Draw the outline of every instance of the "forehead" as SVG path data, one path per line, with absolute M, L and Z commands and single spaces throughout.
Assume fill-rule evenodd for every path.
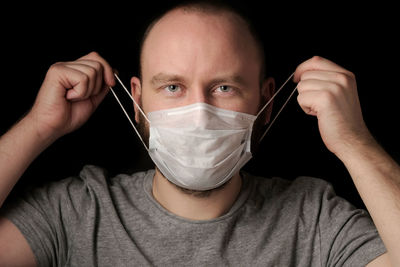
M 234 33 L 240 32 L 242 33 L 246 31 L 245 22 L 237 15 L 227 10 L 213 11 L 187 10 L 181 9 L 175 9 L 170 11 L 160 18 L 153 26 L 147 39 L 153 38 L 158 35 L 167 33 L 172 34 L 205 33 L 202 31 L 206 30 L 209 35 L 217 33 L 224 36 L 234 35 Z
M 168 13 L 159 20 L 153 27 L 149 33 L 144 43 L 141 58 L 142 72 L 151 69 L 161 64 L 178 65 L 185 61 L 192 64 L 203 63 L 211 67 L 218 67 L 215 65 L 221 65 L 222 61 L 232 61 L 227 64 L 236 64 L 249 62 L 259 61 L 255 42 L 249 31 L 245 22 L 238 16 L 228 11 L 222 11 L 210 13 L 192 11 L 174 10 Z M 207 59 L 207 62 L 203 62 L 202 59 Z

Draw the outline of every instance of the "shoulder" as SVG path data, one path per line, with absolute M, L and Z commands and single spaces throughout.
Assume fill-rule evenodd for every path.
M 23 194 L 18 196 L 14 199 L 9 201 L 12 206 L 21 202 L 26 202 L 32 205 L 44 206 L 47 210 L 51 206 L 55 209 L 66 206 L 76 210 L 77 208 L 85 210 L 88 206 L 92 206 L 92 202 L 101 199 L 109 198 L 111 195 L 115 195 L 114 191 L 122 190 L 128 186 L 132 190 L 140 190 L 142 187 L 142 181 L 152 170 L 130 174 L 119 174 L 115 176 L 110 176 L 107 170 L 98 166 L 90 165 L 85 165 L 77 176 L 70 177 L 57 181 L 50 182 L 38 187 L 32 188 L 28 188 Z
M 331 210 L 332 207 L 338 207 L 349 204 L 335 194 L 334 190 L 330 183 L 320 178 L 300 176 L 294 179 L 286 179 L 278 177 L 267 178 L 249 175 L 250 183 L 252 187 L 248 204 L 262 210 L 275 211 L 278 213 L 284 212 L 288 214 L 296 214 L 301 213 L 308 214 L 309 218 L 313 217 L 316 218 L 320 216 L 321 210 L 326 209 Z
M 112 176 L 109 174 L 107 170 L 101 167 L 93 165 L 85 165 L 80 172 L 78 176 L 74 177 L 70 177 L 62 180 L 58 182 L 53 183 L 54 186 L 61 186 L 61 187 L 72 184 L 73 186 L 78 187 L 108 186 L 122 185 L 127 184 L 133 181 L 136 182 L 142 180 L 151 173 L 155 171 L 153 170 L 143 171 L 130 174 L 123 173 Z
M 362 209 L 358 209 L 351 203 L 340 196 L 336 195 L 334 188 L 329 182 L 319 178 L 302 176 L 291 180 L 276 177 L 270 178 L 251 176 L 253 181 L 253 193 L 251 197 L 257 203 L 268 209 L 275 209 L 278 211 L 284 211 L 290 213 L 300 213 L 304 215 L 304 218 L 308 218 L 324 225 L 340 225 L 347 221 L 353 217 L 365 218 L 369 217 L 368 212 Z
M 286 195 L 292 198 L 298 198 L 306 196 L 313 198 L 318 198 L 325 194 L 328 192 L 335 194 L 332 186 L 329 182 L 319 178 L 313 177 L 304 176 L 300 176 L 294 179 L 287 179 L 279 177 L 273 177 L 269 178 L 246 174 L 247 178 L 251 179 L 257 193 L 266 196 Z
M 150 170 L 132 173 L 132 174 L 123 173 L 112 176 L 109 174 L 107 170 L 101 167 L 93 165 L 85 165 L 77 177 L 72 177 L 61 181 L 59 186 L 64 187 L 62 186 L 68 185 L 74 191 L 78 191 L 82 192 L 82 189 L 88 193 L 102 194 L 100 193 L 108 192 L 125 188 L 138 189 L 138 190 L 142 188 L 143 180 L 154 172 L 154 170 Z

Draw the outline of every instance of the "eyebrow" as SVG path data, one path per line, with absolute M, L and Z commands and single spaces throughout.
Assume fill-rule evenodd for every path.
M 159 73 L 157 74 L 151 78 L 150 82 L 152 85 L 156 85 L 161 84 L 168 82 L 182 82 L 185 80 L 182 76 L 173 74 L 161 73 Z
M 215 78 L 210 81 L 210 84 L 215 84 L 228 83 L 232 83 L 242 85 L 242 86 L 247 84 L 244 78 L 241 76 L 237 74 L 233 74 L 235 75 L 229 75 L 218 77 Z
M 154 85 L 162 84 L 170 82 L 184 82 L 185 80 L 183 76 L 178 75 L 174 74 L 162 73 L 158 73 L 151 78 L 150 82 L 153 86 Z M 237 74 L 233 74 L 235 75 L 223 75 L 219 77 L 214 78 L 210 81 L 207 83 L 211 84 L 230 83 L 231 83 L 243 85 L 247 84 L 244 78 Z

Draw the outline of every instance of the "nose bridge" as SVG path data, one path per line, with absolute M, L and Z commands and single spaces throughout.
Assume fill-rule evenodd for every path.
M 195 82 L 197 83 L 193 83 L 189 89 L 189 104 L 201 103 L 205 103 L 210 104 L 208 100 L 208 95 L 207 88 L 200 82 Z M 192 123 L 197 127 L 203 128 L 207 126 L 208 120 L 207 112 L 203 110 L 197 110 L 197 112 L 194 112 L 191 119 Z
M 207 92 L 206 88 L 200 83 L 198 82 L 192 84 L 191 88 L 189 88 L 189 100 L 191 104 L 196 103 L 207 103 L 208 101 Z

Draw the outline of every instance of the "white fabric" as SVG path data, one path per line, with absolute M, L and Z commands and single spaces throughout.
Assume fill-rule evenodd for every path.
M 196 103 L 194 104 L 172 109 L 162 110 L 148 113 L 150 125 L 149 154 L 163 175 L 173 183 L 184 188 L 195 190 L 206 190 L 216 188 L 230 179 L 252 157 L 250 150 L 252 127 L 257 116 L 218 108 L 204 103 Z
M 222 109 L 203 103 L 197 103 L 177 108 L 167 109 L 151 112 L 146 115 L 130 94 L 117 75 L 114 75 L 150 125 L 149 147 L 148 148 L 112 88 L 111 90 L 157 167 L 168 180 L 181 187 L 193 190 L 207 190 L 215 188 L 225 183 L 251 159 L 252 155 L 250 150 L 252 129 L 255 120 L 265 109 L 293 76 L 294 72 L 261 109 L 256 116 L 249 114 Z M 296 90 L 296 86 L 260 139 L 261 141 Z

